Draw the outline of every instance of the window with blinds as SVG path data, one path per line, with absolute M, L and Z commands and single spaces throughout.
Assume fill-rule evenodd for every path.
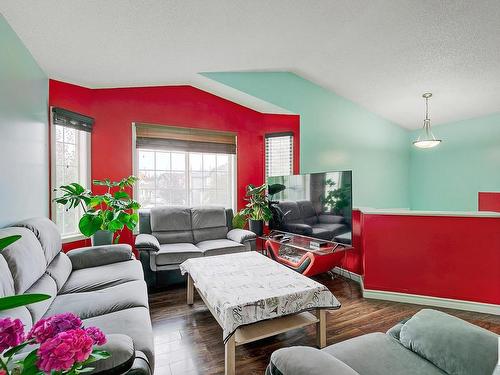
M 274 176 L 293 175 L 293 133 L 274 133 L 265 135 L 265 169 L 266 177 Z
M 185 205 L 189 206 L 208 205 L 216 205 L 235 209 L 235 192 L 236 178 L 235 167 L 236 139 L 235 134 L 222 132 L 166 126 L 160 126 L 136 124 L 136 174 L 139 178 L 137 193 L 137 198 L 144 208 L 166 205 Z

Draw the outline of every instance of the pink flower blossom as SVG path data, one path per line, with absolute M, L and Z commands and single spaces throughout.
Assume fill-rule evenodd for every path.
M 53 370 L 60 371 L 69 370 L 74 364 L 82 362 L 89 358 L 94 343 L 91 337 L 82 328 L 75 329 L 61 332 L 41 344 L 38 350 L 38 356 L 37 367 L 49 375 Z
M 95 345 L 104 345 L 107 341 L 106 337 L 102 331 L 99 328 L 95 327 L 89 327 L 85 329 L 86 333 L 92 338 Z
M 0 370 L 0 375 L 7 375 L 6 371 L 1 369 Z
M 4 318 L 0 320 L 0 353 L 7 349 L 18 345 L 25 340 L 24 328 L 23 323 L 18 319 Z
M 28 334 L 28 339 L 35 339 L 37 343 L 42 343 L 51 338 L 57 335 L 58 333 L 74 329 L 81 328 L 82 323 L 81 319 L 77 316 L 71 313 L 63 313 L 38 321 L 31 329 Z

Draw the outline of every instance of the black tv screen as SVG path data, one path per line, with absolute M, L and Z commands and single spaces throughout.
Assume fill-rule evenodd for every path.
M 270 229 L 280 230 L 286 232 L 304 235 L 322 240 L 333 241 L 351 245 L 352 229 L 352 171 L 333 171 L 318 173 L 268 177 L 267 181 L 270 204 L 273 214 L 273 218 L 270 223 Z

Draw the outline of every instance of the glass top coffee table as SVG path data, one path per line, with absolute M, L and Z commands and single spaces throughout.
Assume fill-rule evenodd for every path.
M 275 230 L 273 230 L 266 236 L 261 237 L 265 242 L 265 250 L 270 257 L 278 262 L 307 276 L 312 276 L 321 273 L 329 271 L 339 264 L 343 256 L 341 252 L 352 249 L 352 246 L 338 242 L 323 240 L 302 235 Z

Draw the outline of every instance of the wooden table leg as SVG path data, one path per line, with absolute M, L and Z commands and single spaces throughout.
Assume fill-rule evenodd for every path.
M 228 340 L 225 345 L 225 375 L 235 375 L 235 347 L 236 349 L 235 342 L 235 334 L 233 334 Z
M 318 309 L 317 312 L 317 316 L 319 320 L 316 324 L 316 330 L 317 346 L 320 348 L 324 348 L 326 345 L 326 310 L 324 309 Z
M 194 301 L 194 283 L 192 278 L 188 273 L 187 282 L 187 303 L 188 305 L 192 305 Z

